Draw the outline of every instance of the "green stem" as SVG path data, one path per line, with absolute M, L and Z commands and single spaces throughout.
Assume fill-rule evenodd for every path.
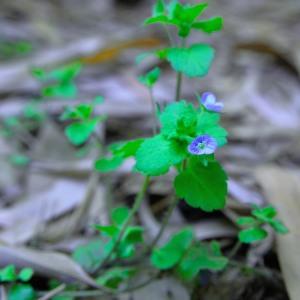
M 165 30 L 171 46 L 175 45 L 175 43 L 172 36 L 170 31 L 168 27 L 165 25 L 163 25 L 164 29 Z
M 180 100 L 181 94 L 182 79 L 183 75 L 182 72 L 177 72 L 176 86 L 176 90 L 175 101 L 178 102 Z
M 109 262 L 109 261 L 114 253 L 117 249 L 127 228 L 131 223 L 134 216 L 137 212 L 140 207 L 142 202 L 144 199 L 145 194 L 150 182 L 150 176 L 146 176 L 143 183 L 141 188 L 135 199 L 133 206 L 127 219 L 125 223 L 123 224 L 119 234 L 115 243 L 113 247 L 100 266 L 95 272 L 96 272 L 104 265 Z
M 177 72 L 176 87 L 175 101 L 178 102 L 180 100 L 181 96 L 182 83 L 183 77 L 183 73 L 181 72 Z M 184 38 L 182 38 L 181 41 L 181 47 L 184 48 L 186 43 L 186 39 Z
M 152 114 L 153 120 L 152 129 L 153 135 L 156 135 L 158 132 L 158 128 L 156 112 L 156 104 L 153 93 L 153 89 L 151 88 L 149 88 L 149 93 L 151 102 L 152 110 Z

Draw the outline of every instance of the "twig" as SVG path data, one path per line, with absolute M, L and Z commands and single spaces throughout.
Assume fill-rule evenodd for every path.
M 79 298 L 94 297 L 98 297 L 103 296 L 107 297 L 108 293 L 104 293 L 100 290 L 88 290 L 84 291 L 73 291 L 58 293 L 62 296 Z M 112 291 L 111 293 L 112 297 L 114 295 L 129 293 L 135 291 L 144 287 L 151 283 L 154 280 L 159 277 L 160 273 L 159 271 L 152 276 L 143 282 L 134 286 L 126 288 L 122 290 Z
M 59 294 L 66 288 L 66 284 L 62 284 L 60 285 L 54 289 L 47 293 L 43 296 L 38 299 L 39 300 L 47 300 L 51 299 L 55 296 Z
M 229 253 L 227 257 L 229 258 L 227 259 L 230 259 L 234 257 L 240 249 L 242 245 L 242 243 L 238 240 L 235 244 L 234 246 Z
M 0 287 L 0 300 L 7 300 L 7 297 L 5 288 L 2 284 Z

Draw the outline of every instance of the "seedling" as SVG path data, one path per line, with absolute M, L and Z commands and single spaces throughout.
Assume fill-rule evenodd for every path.
M 0 270 L 0 284 L 5 284 L 6 287 L 7 285 L 8 297 L 9 300 L 36 300 L 36 293 L 32 286 L 28 282 L 32 278 L 33 274 L 33 270 L 29 268 L 25 268 L 21 270 L 18 274 L 14 265 L 8 265 L 8 266 Z
M 271 227 L 276 233 L 280 234 L 284 234 L 288 233 L 288 229 L 280 220 L 276 218 L 277 213 L 276 209 L 272 206 L 266 206 L 268 207 L 261 208 L 257 207 L 251 211 L 251 216 L 242 217 L 237 220 L 237 224 L 246 228 L 239 232 L 239 238 L 240 242 L 245 243 L 254 243 L 260 241 L 264 239 L 269 235 L 265 228 L 267 226 Z

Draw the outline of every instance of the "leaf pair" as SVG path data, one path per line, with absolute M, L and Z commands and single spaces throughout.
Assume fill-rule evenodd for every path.
M 26 268 L 22 269 L 18 274 L 16 271 L 16 269 L 14 265 L 8 265 L 8 266 L 0 270 L 0 283 L 11 283 L 13 284 L 9 287 L 8 294 L 8 300 L 32 300 L 36 299 L 36 294 L 34 290 L 31 285 L 22 283 L 15 283 L 18 281 L 27 282 L 32 278 L 33 274 L 33 270 L 30 268 Z
M 237 220 L 237 224 L 241 225 L 246 227 L 246 229 L 241 230 L 239 234 L 239 240 L 244 243 L 252 243 L 260 241 L 266 238 L 268 235 L 267 231 L 262 227 L 265 225 L 271 226 L 276 232 L 280 234 L 284 234 L 288 233 L 288 230 L 283 223 L 279 220 L 275 218 L 277 214 L 276 209 L 272 206 L 266 206 L 268 207 L 254 209 L 251 213 L 252 216 L 242 217 Z
M 125 159 L 129 158 L 127 157 L 135 156 L 136 152 L 142 143 L 143 143 L 144 139 L 138 139 L 130 141 L 123 143 L 118 143 L 112 144 L 109 148 L 110 152 L 112 153 L 112 157 L 101 158 L 95 162 L 95 169 L 98 171 L 103 173 L 110 172 L 117 169 L 117 168 L 121 166 Z
M 16 269 L 14 265 L 8 265 L 8 266 L 0 270 L 0 282 L 13 282 L 19 280 L 25 282 L 29 281 L 32 277 L 33 273 L 33 270 L 30 268 L 26 268 L 22 269 L 18 274 L 16 271 Z
M 46 84 L 46 86 L 42 88 L 42 96 L 47 97 L 54 97 L 61 98 L 59 97 L 68 98 L 74 98 L 77 94 L 77 88 L 73 80 L 77 77 L 81 70 L 81 63 L 73 63 L 66 66 L 47 72 L 45 70 L 37 68 L 32 70 L 32 75 L 39 80 L 43 82 L 56 82 L 54 83 Z
M 95 130 L 99 122 L 104 120 L 105 116 L 93 117 L 93 114 L 95 103 L 95 99 L 93 104 L 80 104 L 74 107 L 67 107 L 61 117 L 61 120 L 71 120 L 72 124 L 68 125 L 65 129 L 65 133 L 67 137 L 71 143 L 77 146 L 82 144 L 87 141 L 92 134 Z M 96 101 L 99 101 L 97 96 Z
M 201 31 L 209 34 L 213 32 L 220 31 L 223 26 L 223 19 L 220 17 L 216 17 L 206 20 L 198 21 L 198 19 L 208 7 L 208 3 L 201 3 L 192 5 L 188 4 L 183 5 L 176 0 L 172 1 L 166 6 L 165 1 L 161 0 L 157 0 L 157 1 L 153 9 L 152 16 L 145 21 L 145 25 L 155 24 L 159 24 L 176 26 L 178 30 L 178 35 L 184 38 L 190 35 L 190 31 L 193 29 Z
M 175 269 L 175 271 L 184 281 L 189 281 L 196 277 L 200 270 L 222 270 L 227 264 L 228 260 L 224 257 L 223 257 L 217 242 L 213 242 L 208 246 L 203 244 L 195 243 L 193 233 L 190 229 L 183 229 L 172 236 L 170 240 L 162 247 L 154 250 L 151 256 L 151 262 L 157 269 L 164 270 Z

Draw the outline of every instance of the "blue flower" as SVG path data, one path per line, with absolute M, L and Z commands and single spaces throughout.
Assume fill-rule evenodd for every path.
M 214 153 L 217 148 L 218 145 L 216 139 L 206 134 L 204 135 L 198 136 L 198 137 L 194 139 L 190 145 L 188 146 L 188 150 L 191 154 L 196 155 L 206 155 Z
M 213 94 L 209 92 L 204 92 L 202 96 L 200 101 L 201 103 L 207 110 L 215 112 L 221 112 L 222 108 L 223 110 L 224 104 L 221 102 L 217 102 L 216 96 Z

